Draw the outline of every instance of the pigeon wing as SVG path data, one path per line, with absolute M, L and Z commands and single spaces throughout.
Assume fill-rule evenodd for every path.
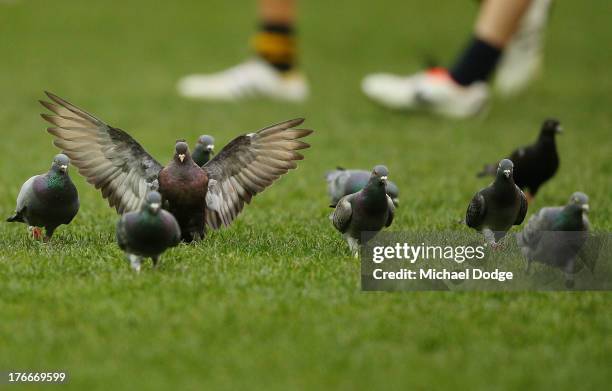
M 208 190 L 206 198 L 205 221 L 208 226 L 214 229 L 230 225 L 242 210 L 245 203 L 250 203 L 252 197 L 261 192 L 289 170 L 297 167 L 296 161 L 304 159 L 302 155 L 296 151 L 308 148 L 308 144 L 299 139 L 311 134 L 313 130 L 301 129 L 294 129 L 305 120 L 301 119 L 294 119 L 270 126 L 257 132 L 237 137 L 227 145 L 211 160 L 202 167 L 209 177 Z
M 551 223 L 560 212 L 562 208 L 552 208 L 544 208 L 539 211 L 530 218 L 522 231 L 517 235 L 518 242 L 521 247 L 528 248 L 532 250 L 535 250 L 542 237 L 543 233 L 550 231 L 553 228 Z
M 165 229 L 169 231 L 171 235 L 169 239 L 169 247 L 173 247 L 177 246 L 180 242 L 181 238 L 181 232 L 180 227 L 174 216 L 170 213 L 165 210 L 161 210 L 160 213 L 162 220 L 164 223 Z
M 591 231 L 590 222 L 587 216 L 583 214 L 582 218 L 583 226 L 583 230 L 586 231 Z
M 519 212 L 516 219 L 514 223 L 514 225 L 520 225 L 524 220 L 526 216 L 528 208 L 528 202 L 526 197 L 522 190 L 517 186 L 516 188 L 519 193 L 520 197 L 520 207 Z
M 387 194 L 387 201 L 389 213 L 385 226 L 388 227 L 392 224 L 394 218 L 395 206 L 392 199 Z
M 21 212 L 26 206 L 28 199 L 32 193 L 33 184 L 37 176 L 33 176 L 26 181 L 22 186 L 18 195 L 16 205 L 16 209 L 15 209 L 17 213 Z
M 352 207 L 351 202 L 356 193 L 348 195 L 340 199 L 333 213 L 332 218 L 332 222 L 335 228 L 342 233 L 346 232 L 350 224 L 352 216 Z
M 126 220 L 127 216 L 123 214 L 117 223 L 115 232 L 116 236 L 116 240 L 120 248 L 125 251 L 127 247 L 127 243 Z
M 474 195 L 474 196 L 470 203 L 466 212 L 466 223 L 469 227 L 476 228 L 480 226 L 484 220 L 486 213 L 486 203 L 484 198 L 482 194 L 479 192 Z
M 111 127 L 99 119 L 51 93 L 46 92 L 52 102 L 41 101 L 39 102 L 54 114 L 40 114 L 44 119 L 55 126 L 48 128 L 49 133 L 55 136 L 54 144 L 66 154 L 90 184 L 101 190 L 103 197 L 108 199 L 109 205 L 115 208 L 119 214 L 138 209 L 148 190 L 157 188 L 157 178 L 162 166 L 142 148 L 142 146 L 123 130 Z

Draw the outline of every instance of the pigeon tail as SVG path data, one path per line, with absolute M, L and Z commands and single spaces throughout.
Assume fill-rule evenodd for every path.
M 6 221 L 7 222 L 23 222 L 23 219 L 20 213 L 15 213 L 14 215 L 7 218 Z

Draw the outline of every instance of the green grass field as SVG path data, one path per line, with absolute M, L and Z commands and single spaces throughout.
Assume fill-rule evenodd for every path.
M 558 176 L 543 188 L 530 213 L 545 205 L 563 204 L 574 190 L 583 190 L 591 197 L 591 220 L 596 231 L 612 230 L 611 94 L 610 7 L 608 0 L 556 3 L 547 37 L 545 72 L 524 95 L 510 99 L 495 98 L 488 116 L 459 122 L 386 111 L 368 102 L 359 91 L 360 78 L 370 71 L 414 72 L 432 55 L 446 65 L 466 40 L 478 5 L 470 1 L 423 2 L 415 1 L 304 1 L 301 8 L 300 32 L 303 66 L 311 81 L 312 98 L 301 106 L 261 100 L 229 105 L 188 101 L 176 96 L 173 83 L 184 73 L 219 70 L 248 56 L 247 38 L 255 26 L 253 2 L 207 1 L 156 3 L 142 0 L 93 2 L 24 0 L 8 5 L 0 2 L 0 124 L 4 140 L 0 144 L 0 217 L 11 215 L 20 185 L 33 174 L 46 171 L 55 152 L 40 116 L 43 90 L 52 91 L 129 132 L 163 163 L 169 160 L 177 137 L 194 141 L 200 133 L 214 133 L 219 147 L 238 135 L 291 117 L 306 116 L 306 126 L 316 130 L 299 168 L 257 197 L 231 228 L 213 233 L 197 245 L 182 245 L 164 254 L 159 271 L 146 266 L 139 276 L 130 271 L 114 241 L 115 213 L 72 167 L 71 174 L 80 192 L 82 209 L 72 225 L 60 227 L 50 245 L 31 241 L 23 225 L 0 223 L 0 370 L 68 370 L 71 382 L 61 388 L 86 389 L 407 389 L 451 388 L 477 390 L 535 389 L 609 389 L 612 378 L 612 296 L 608 293 L 461 293 L 445 292 L 361 293 L 358 261 L 351 258 L 345 244 L 329 222 L 323 172 L 338 165 L 369 168 L 384 162 L 403 192 L 393 231 L 453 229 L 475 191 L 487 184 L 473 175 L 485 161 L 494 161 L 519 144 L 532 141 L 544 117 L 559 116 L 566 132 L 558 141 L 562 160 Z

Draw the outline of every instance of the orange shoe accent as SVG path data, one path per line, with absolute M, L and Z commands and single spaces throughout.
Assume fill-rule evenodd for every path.
M 431 68 L 426 71 L 427 75 L 436 78 L 446 80 L 451 80 L 450 74 L 449 73 L 447 69 L 442 67 L 433 67 L 435 68 Z

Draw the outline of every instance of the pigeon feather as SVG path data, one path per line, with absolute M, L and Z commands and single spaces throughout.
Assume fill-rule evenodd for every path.
M 56 126 L 48 128 L 48 132 L 55 137 L 54 144 L 66 154 L 90 184 L 101 190 L 103 197 L 108 199 L 109 205 L 117 210 L 120 214 L 138 209 L 142 203 L 147 191 L 157 188 L 157 177 L 162 167 L 142 146 L 123 130 L 108 125 L 99 119 L 50 92 L 45 93 L 54 102 L 39 102 L 55 114 L 41 114 L 42 118 Z
M 230 225 L 242 210 L 245 203 L 250 203 L 252 197 L 259 193 L 269 186 L 282 175 L 297 167 L 296 161 L 302 160 L 304 156 L 296 151 L 308 148 L 309 144 L 299 140 L 313 132 L 307 129 L 294 129 L 305 121 L 301 118 L 287 121 L 267 127 L 257 132 L 237 137 L 227 145 L 211 160 L 202 167 L 209 177 L 209 185 L 207 197 L 207 207 L 205 213 L 205 221 L 208 226 L 214 229 Z

